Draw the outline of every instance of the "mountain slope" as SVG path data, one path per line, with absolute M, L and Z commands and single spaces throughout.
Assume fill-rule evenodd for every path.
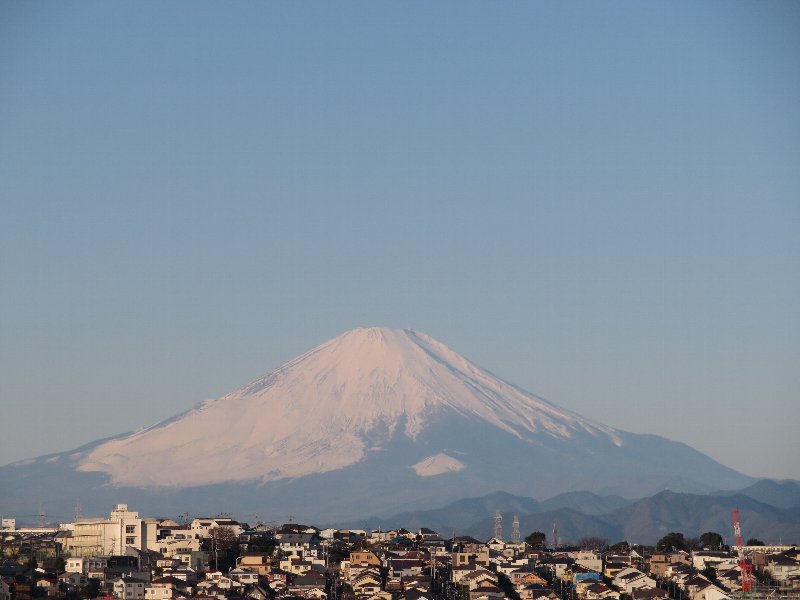
M 520 516 L 520 528 L 523 536 L 537 530 L 545 532 L 550 539 L 554 522 L 558 524 L 560 540 L 565 543 L 578 543 L 581 538 L 595 536 L 605 538 L 611 543 L 625 539 L 633 543 L 652 544 L 671 531 L 683 532 L 687 538 L 698 537 L 705 532 L 714 531 L 731 541 L 731 508 L 739 508 L 743 533 L 748 537 L 755 537 L 770 543 L 795 543 L 800 541 L 800 508 L 784 509 L 761 503 L 745 496 L 708 496 L 664 491 L 651 497 L 641 499 L 626 506 L 603 514 L 588 515 L 567 507 Z M 490 514 L 484 514 L 482 519 L 463 527 L 458 531 L 484 540 L 492 534 L 493 520 Z M 503 513 L 504 518 L 511 518 L 508 513 Z
M 366 514 L 385 516 L 424 506 L 433 506 L 498 489 L 523 497 L 544 497 L 584 489 L 598 494 L 640 497 L 668 488 L 704 492 L 748 486 L 755 481 L 684 445 L 656 436 L 632 434 L 596 423 L 530 394 L 481 369 L 431 337 L 409 330 L 369 328 L 350 331 L 317 347 L 245 387 L 146 429 L 90 444 L 81 449 L 0 467 L 0 511 L 8 515 L 49 500 L 48 490 L 59 489 L 61 498 L 81 498 L 85 510 L 105 513 L 112 502 L 127 501 L 142 513 L 172 511 L 243 511 L 292 515 L 323 524 L 362 518 Z
M 754 499 L 763 503 L 782 508 L 800 507 L 800 482 L 791 480 L 777 481 L 769 479 L 763 479 L 748 487 L 739 490 L 715 492 L 715 495 L 723 496 L 736 495 L 743 495 Z
M 631 504 L 633 502 L 619 496 L 611 495 L 602 496 L 585 491 L 562 493 L 539 503 L 539 508 L 540 512 L 555 510 L 566 508 L 574 510 L 585 515 L 601 515 Z
M 434 339 L 416 332 L 371 328 L 350 331 L 308 352 L 265 377 L 219 399 L 204 403 L 175 419 L 98 446 L 81 461 L 80 470 L 107 472 L 115 484 L 141 486 L 185 486 L 254 480 L 264 482 L 336 470 L 360 462 L 367 452 L 378 450 L 397 433 L 415 440 L 432 420 L 442 415 L 467 417 L 480 420 L 517 438 L 533 440 L 537 435 L 567 440 L 581 433 L 622 444 L 616 430 L 600 426 L 524 392 L 482 370 Z M 438 461 L 456 465 L 446 452 Z M 154 457 L 166 468 L 152 470 Z
M 520 515 L 539 512 L 539 502 L 534 499 L 517 496 L 503 492 L 496 492 L 480 497 L 462 499 L 437 509 L 410 511 L 400 513 L 388 518 L 381 519 L 375 518 L 366 520 L 358 526 L 385 529 L 403 527 L 413 530 L 422 527 L 431 528 L 445 536 L 452 532 L 463 533 L 464 524 L 475 523 L 498 510 L 503 513 L 516 514 Z
M 649 498 L 645 498 L 603 516 L 604 520 L 621 528 L 626 539 L 651 543 L 672 531 L 682 531 L 689 537 L 696 537 L 704 532 L 715 531 L 730 540 L 732 536 L 731 509 L 740 508 L 742 530 L 747 537 L 757 537 L 766 541 L 777 543 L 780 539 L 796 541 L 800 539 L 800 509 L 783 509 L 765 504 L 743 495 L 721 496 L 710 496 L 664 491 Z

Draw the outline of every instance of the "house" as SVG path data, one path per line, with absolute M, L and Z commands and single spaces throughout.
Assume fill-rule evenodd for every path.
M 683 582 L 683 586 L 689 596 L 693 598 L 695 594 L 712 583 L 705 577 L 701 575 L 695 575 L 688 578 Z
M 534 586 L 543 587 L 547 585 L 547 580 L 534 571 L 528 568 L 518 569 L 511 572 L 508 576 L 515 588 L 520 588 L 530 586 Z
M 255 571 L 238 567 L 229 571 L 228 576 L 233 579 L 245 585 L 254 585 L 258 583 L 259 579 L 259 574 Z
M 560 600 L 558 595 L 552 590 L 531 585 L 525 587 L 518 591 L 521 600 Z
M 649 570 L 651 574 L 660 577 L 665 577 L 668 567 L 674 565 L 687 565 L 691 564 L 691 559 L 689 553 L 681 552 L 656 553 L 651 556 Z
M 310 571 L 305 574 L 296 576 L 287 590 L 292 593 L 305 593 L 316 588 L 324 590 L 326 583 L 326 579 L 324 575 L 317 572 Z
M 432 600 L 433 598 L 432 594 L 425 589 L 420 587 L 413 587 L 405 591 L 402 597 L 405 600 Z
M 619 592 L 601 583 L 596 583 L 587 587 L 585 591 L 585 600 L 619 600 Z
M 505 596 L 503 592 L 496 584 L 489 581 L 482 581 L 478 586 L 469 590 L 469 600 L 502 600 Z
M 792 577 L 800 575 L 800 562 L 790 557 L 785 553 L 772 556 L 767 558 L 766 567 L 771 575 L 771 577 L 783 585 Z
M 327 599 L 327 594 L 324 588 L 316 587 L 302 591 L 301 596 L 307 600 L 320 600 Z
M 637 569 L 630 567 L 618 572 L 612 580 L 612 585 L 616 588 L 623 592 L 630 594 L 633 589 L 646 587 L 651 588 L 657 587 L 655 580 L 647 576 Z
M 74 589 L 74 588 L 86 585 L 87 581 L 87 577 L 81 572 L 66 572 L 58 576 L 58 582 L 64 585 L 69 589 Z
M 462 582 L 467 585 L 469 590 L 473 591 L 480 587 L 485 583 L 489 583 L 495 586 L 498 582 L 498 578 L 496 574 L 484 569 L 478 569 L 465 576 Z
M 698 551 L 694 551 L 691 555 L 691 563 L 696 569 L 701 570 L 709 566 L 716 567 L 720 563 L 730 561 L 731 557 L 730 553 L 721 551 L 700 550 Z
M 65 572 L 74 573 L 85 573 L 85 567 L 87 562 L 84 557 L 70 557 L 65 560 Z
M 451 566 L 451 581 L 454 583 L 461 583 L 467 576 L 479 567 L 474 563 L 469 564 L 456 566 Z
M 237 521 L 229 517 L 200 517 L 193 519 L 190 525 L 190 529 L 198 538 L 209 538 L 212 529 L 223 528 L 229 529 L 237 538 L 244 531 L 244 527 Z
M 58 583 L 57 579 L 49 577 L 44 577 L 36 581 L 35 588 L 46 591 L 47 595 L 54 595 L 58 588 Z
M 383 566 L 381 559 L 372 551 L 365 550 L 355 551 L 355 550 L 350 553 L 349 561 L 351 565 L 366 566 L 379 567 Z
M 493 537 L 487 540 L 486 544 L 491 551 L 499 552 L 503 550 L 505 546 L 505 542 L 501 539 L 497 537 Z
M 715 585 L 709 583 L 709 585 L 698 590 L 691 596 L 692 600 L 730 600 L 730 595 Z
M 380 575 L 376 570 L 367 570 L 355 577 L 351 583 L 351 586 L 356 596 L 367 596 L 376 594 L 381 591 L 381 583 L 382 583 Z
M 555 578 L 561 578 L 565 573 L 571 569 L 574 564 L 574 560 L 565 554 L 560 554 L 542 558 L 538 561 L 537 566 L 540 569 L 545 569 Z
M 244 597 L 250 600 L 269 600 L 272 596 L 272 594 L 259 584 L 247 587 L 244 592 Z
M 172 568 L 170 569 L 164 569 L 162 575 L 165 577 L 173 577 L 189 584 L 197 583 L 198 579 L 198 575 L 197 570 L 185 568 Z
M 227 595 L 226 597 L 225 591 L 218 587 L 212 585 L 204 590 L 203 594 L 198 596 L 194 597 L 194 600 L 227 600 Z
M 142 579 L 126 577 L 121 577 L 113 581 L 113 588 L 114 596 L 122 600 L 143 600 L 145 597 L 145 587 L 148 582 Z
M 248 569 L 254 571 L 260 575 L 266 575 L 271 571 L 272 563 L 269 555 L 262 553 L 247 553 L 240 556 L 236 560 L 236 566 L 239 568 Z
M 316 535 L 313 533 L 284 533 L 279 535 L 278 546 L 285 556 L 293 556 L 298 558 L 302 558 L 312 556 L 316 558 L 319 551 L 319 546 L 316 542 Z
M 226 590 L 230 590 L 234 589 L 241 590 L 245 587 L 240 582 L 229 577 L 218 571 L 213 571 L 206 573 L 206 580 L 200 583 L 199 583 L 197 587 L 208 587 L 209 585 L 215 585 L 220 588 Z
M 319 566 L 319 564 L 315 564 L 315 562 L 299 559 L 294 557 L 279 561 L 279 566 L 281 570 L 296 575 L 303 574 L 311 570 L 315 570 L 315 566 Z
M 388 560 L 388 564 L 390 575 L 394 577 L 410 577 L 420 575 L 425 567 L 425 563 L 419 558 L 393 557 Z
M 462 544 L 463 549 L 452 553 L 451 558 L 451 564 L 454 566 L 462 566 L 468 564 L 477 564 L 483 566 L 489 566 L 489 547 L 482 544 Z
M 575 564 L 598 573 L 602 572 L 603 566 L 602 556 L 598 552 L 591 550 L 581 550 L 579 551 L 568 553 L 569 557 L 574 560 Z
M 170 576 L 153 579 L 146 587 L 144 597 L 147 600 L 168 600 L 181 593 L 191 593 L 191 587 L 183 580 Z
M 728 589 L 741 588 L 741 570 L 737 567 L 728 569 L 717 571 L 716 578 L 721 585 Z
M 669 600 L 669 595 L 668 591 L 657 588 L 634 588 L 631 593 L 633 600 Z

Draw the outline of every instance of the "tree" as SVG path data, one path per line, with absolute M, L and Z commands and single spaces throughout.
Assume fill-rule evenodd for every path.
M 217 549 L 226 551 L 231 549 L 238 541 L 237 537 L 234 531 L 231 527 L 223 526 L 211 528 L 209 531 L 209 537 L 212 543 L 212 549 Z
M 231 527 L 223 526 L 218 527 L 214 527 L 209 530 L 209 537 L 206 544 L 209 550 L 211 551 L 215 569 L 225 571 L 235 565 L 235 560 L 238 555 L 238 539 L 234 531 Z
M 723 548 L 724 544 L 724 540 L 720 534 L 715 532 L 705 532 L 700 537 L 700 543 L 703 548 L 707 548 L 715 550 L 719 550 Z
M 544 550 L 546 543 L 546 534 L 539 531 L 535 531 L 529 535 L 525 539 L 525 543 L 533 549 L 536 550 Z
M 751 538 L 747 540 L 746 545 L 749 546 L 765 546 L 764 542 L 758 539 L 754 538 Z
M 630 545 L 628 542 L 623 540 L 614 544 L 609 549 L 616 552 L 626 553 L 630 551 Z
M 85 598 L 97 598 L 100 594 L 100 580 L 95 578 L 89 578 L 86 585 L 81 590 L 81 596 Z
M 688 550 L 688 546 L 683 534 L 679 532 L 671 532 L 660 539 L 656 545 L 656 550 L 662 552 L 676 550 Z
M 578 544 L 581 550 L 603 550 L 608 547 L 608 540 L 604 538 L 600 537 L 589 536 L 581 539 Z

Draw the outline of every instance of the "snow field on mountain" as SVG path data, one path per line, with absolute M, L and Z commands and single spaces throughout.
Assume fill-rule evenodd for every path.
M 125 437 L 99 444 L 80 461 L 79 470 L 106 472 L 114 484 L 137 487 L 192 486 L 237 481 L 271 481 L 333 471 L 356 463 L 398 435 L 414 439 L 434 421 L 456 415 L 486 424 L 531 443 L 542 436 L 567 440 L 578 434 L 587 434 L 621 446 L 619 431 L 588 420 L 527 393 L 485 371 L 427 335 L 410 330 L 366 328 L 349 331 L 317 347 L 237 391 L 203 403 L 184 414 Z M 463 463 L 441 452 L 411 466 L 423 478 L 461 469 Z

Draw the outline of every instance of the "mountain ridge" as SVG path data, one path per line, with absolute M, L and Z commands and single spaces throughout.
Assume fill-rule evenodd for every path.
M 690 491 L 745 487 L 756 481 L 683 444 L 658 436 L 629 433 L 585 418 L 496 377 L 429 336 L 412 330 L 364 328 L 343 333 L 222 397 L 200 403 L 178 415 L 147 428 L 93 442 L 75 450 L 0 466 L 0 510 L 7 513 L 40 503 L 54 485 L 69 497 L 84 497 L 83 506 L 120 502 L 138 502 L 141 511 L 164 510 L 166 497 L 180 503 L 183 510 L 206 512 L 251 509 L 258 512 L 282 511 L 311 520 L 328 522 L 372 514 L 385 517 L 401 510 L 436 505 L 494 488 L 529 497 L 587 490 L 596 494 L 641 497 L 659 491 L 672 481 Z
M 800 541 L 800 508 L 785 509 L 760 502 L 743 494 L 723 496 L 688 494 L 664 490 L 652 496 L 626 502 L 625 506 L 601 513 L 588 514 L 574 508 L 573 497 L 590 497 L 595 501 L 618 502 L 614 497 L 604 497 L 588 492 L 561 494 L 545 502 L 498 492 L 475 498 L 464 498 L 437 509 L 401 513 L 387 519 L 376 521 L 379 526 L 424 526 L 438 531 L 487 539 L 494 534 L 495 510 L 500 512 L 506 525 L 518 516 L 522 536 L 537 530 L 550 534 L 553 525 L 558 524 L 561 542 L 576 544 L 584 537 L 604 537 L 609 543 L 624 540 L 634 543 L 652 544 L 672 530 L 683 532 L 687 538 L 696 537 L 707 531 L 717 531 L 725 538 L 731 538 L 730 510 L 740 508 L 742 527 L 748 537 L 760 538 L 769 543 Z M 481 516 L 470 523 L 469 516 Z M 376 520 L 365 520 L 365 525 Z

